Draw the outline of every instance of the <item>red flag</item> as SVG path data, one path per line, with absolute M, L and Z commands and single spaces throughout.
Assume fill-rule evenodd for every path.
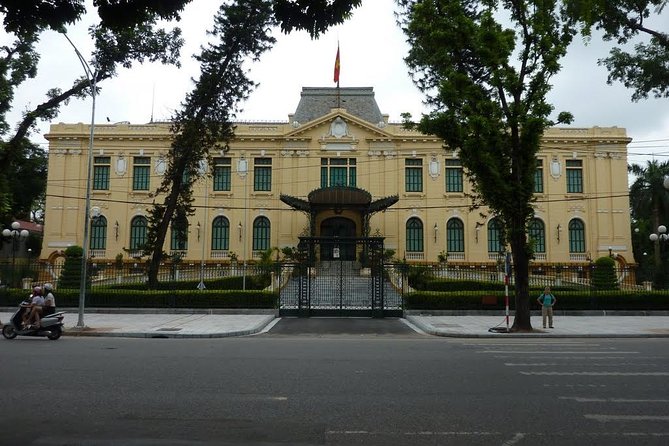
M 334 68 L 334 82 L 338 84 L 336 85 L 339 86 L 340 65 L 340 57 L 339 44 L 338 46 Z

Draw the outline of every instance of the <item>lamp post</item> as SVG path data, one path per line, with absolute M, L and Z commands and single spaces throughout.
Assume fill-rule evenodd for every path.
M 12 281 L 11 286 L 14 287 L 16 286 L 15 281 L 15 277 L 16 273 L 15 266 L 16 252 L 19 246 L 20 242 L 26 240 L 29 234 L 29 232 L 25 229 L 20 229 L 20 223 L 15 221 L 11 223 L 11 229 L 6 228 L 2 232 L 3 237 L 11 239 L 12 245 Z
M 90 211 L 91 187 L 91 181 L 93 165 L 93 147 L 95 123 L 96 90 L 97 70 L 93 72 L 83 56 L 64 31 L 63 36 L 65 37 L 74 50 L 83 68 L 91 90 L 92 103 L 91 110 L 91 120 L 89 140 L 87 173 L 86 182 L 86 192 L 84 218 L 83 251 L 82 255 L 78 317 L 77 327 L 84 328 L 84 312 L 86 292 L 88 255 L 90 232 L 90 221 L 89 217 Z
M 204 190 L 204 224 L 202 238 L 202 247 L 200 271 L 200 281 L 197 287 L 201 291 L 207 288 L 204 282 L 205 258 L 207 239 L 207 232 L 206 230 L 208 223 L 208 165 L 207 160 L 201 160 L 198 167 L 198 171 L 200 175 L 205 177 Z M 200 224 L 198 221 L 198 242 L 200 238 Z
M 660 284 L 659 282 L 662 276 L 661 274 L 663 266 L 662 250 L 660 242 L 666 242 L 669 240 L 669 236 L 667 233 L 667 227 L 664 225 L 659 225 L 656 230 L 656 232 L 649 235 L 649 240 L 654 243 L 655 247 L 656 254 L 655 263 L 655 275 L 654 279 L 656 288 L 658 288 Z
M 248 164 L 248 160 L 242 156 L 238 161 L 237 170 L 238 174 L 244 181 L 244 219 L 243 234 L 240 228 L 240 237 L 242 238 L 243 248 L 243 290 L 246 290 L 246 273 L 247 251 L 247 242 L 246 238 L 248 223 L 248 207 L 247 186 Z

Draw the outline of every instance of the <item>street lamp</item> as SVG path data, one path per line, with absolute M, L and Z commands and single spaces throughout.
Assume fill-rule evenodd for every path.
M 240 226 L 240 239 L 242 239 L 243 247 L 243 290 L 246 290 L 246 273 L 247 251 L 247 243 L 246 236 L 248 225 L 248 205 L 247 186 L 248 164 L 248 160 L 243 156 L 238 160 L 237 171 L 238 175 L 244 180 L 244 214 L 243 237 L 242 236 L 242 230 Z
M 662 277 L 658 275 L 661 270 L 663 261 L 662 256 L 661 242 L 666 242 L 669 240 L 669 236 L 667 233 L 667 227 L 664 225 L 658 225 L 656 232 L 649 235 L 649 239 L 655 246 L 655 283 L 658 287 L 658 280 Z
M 77 328 L 84 328 L 84 313 L 86 290 L 89 241 L 90 236 L 89 231 L 90 219 L 89 221 L 91 193 L 91 181 L 93 165 L 93 147 L 95 123 L 96 90 L 97 70 L 93 72 L 83 56 L 64 31 L 63 34 L 74 50 L 83 68 L 91 90 L 92 103 L 91 110 L 91 119 L 88 154 L 88 161 L 86 183 L 86 192 L 84 218 L 83 251 L 82 255 L 78 317 Z
M 11 223 L 11 230 L 7 228 L 2 231 L 3 237 L 7 238 L 11 238 L 12 244 L 12 287 L 15 287 L 15 277 L 16 273 L 15 268 L 15 264 L 16 252 L 21 241 L 27 239 L 29 232 L 25 229 L 20 230 L 20 223 L 15 221 Z
M 657 229 L 657 233 L 653 233 L 649 235 L 649 238 L 652 242 L 665 241 L 669 240 L 669 236 L 667 233 L 667 227 L 663 225 L 659 225 Z
M 202 238 L 202 247 L 200 271 L 200 281 L 197 287 L 201 291 L 207 288 L 204 282 L 205 258 L 207 239 L 207 234 L 206 230 L 209 223 L 208 218 L 208 164 L 205 158 L 198 163 L 198 172 L 201 178 L 203 175 L 205 179 L 204 186 L 204 222 Z M 198 221 L 197 228 L 198 241 L 200 241 L 200 231 L 201 229 L 200 224 Z

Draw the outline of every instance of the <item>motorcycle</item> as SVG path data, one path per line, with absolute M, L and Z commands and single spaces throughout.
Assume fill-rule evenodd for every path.
M 63 332 L 63 326 L 64 312 L 57 312 L 43 317 L 40 321 L 39 327 L 32 326 L 27 328 L 22 328 L 22 322 L 23 314 L 28 311 L 28 307 L 22 305 L 11 318 L 8 324 L 5 324 L 2 329 L 2 335 L 7 339 L 13 339 L 18 336 L 45 336 L 51 340 L 55 340 L 59 339 Z

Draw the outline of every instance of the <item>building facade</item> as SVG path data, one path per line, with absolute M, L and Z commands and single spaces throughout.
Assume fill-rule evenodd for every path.
M 441 139 L 404 128 L 381 113 L 371 88 L 304 88 L 297 109 L 286 122 L 238 122 L 229 151 L 212 153 L 211 165 L 203 164 L 194 191 L 196 213 L 189 219 L 189 232 L 183 237 L 169 233 L 163 250 L 180 253 L 185 261 L 225 262 L 233 259 L 252 260 L 269 248 L 296 247 L 300 236 L 385 236 L 385 247 L 396 251 L 396 258 L 414 262 L 434 262 L 446 256 L 449 263 L 473 264 L 497 261 L 500 251 L 500 222 L 484 208 L 471 209 L 471 186 L 455 151 L 445 148 Z M 133 124 L 123 123 L 95 125 L 91 201 L 92 216 L 84 216 L 90 126 L 60 123 L 50 127 L 48 183 L 42 258 L 55 262 L 69 245 L 83 245 L 83 224 L 91 223 L 90 254 L 94 259 L 109 261 L 120 255 L 126 260 L 139 257 L 146 237 L 147 219 L 153 202 L 163 200 L 153 195 L 164 173 L 171 142 L 168 123 Z M 621 262 L 633 263 L 627 178 L 627 146 L 631 140 L 623 128 L 551 128 L 546 131 L 537 160 L 535 218 L 528 227 L 535 251 L 534 262 L 552 264 L 583 263 L 614 251 Z

